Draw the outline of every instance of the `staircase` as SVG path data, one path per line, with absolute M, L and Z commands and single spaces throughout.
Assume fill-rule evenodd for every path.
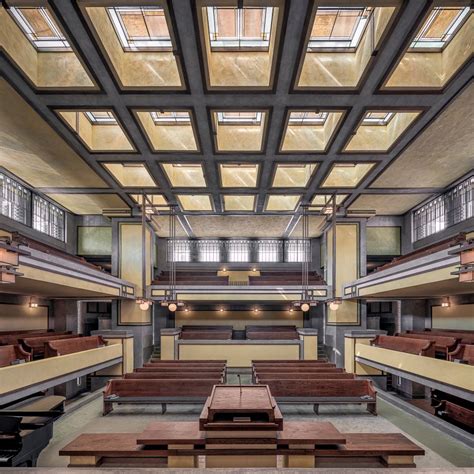
M 153 351 L 150 358 L 161 359 L 161 349 L 159 345 L 155 345 L 153 349 Z
M 318 344 L 317 355 L 318 353 L 318 360 L 321 359 L 327 359 L 327 355 L 324 344 Z

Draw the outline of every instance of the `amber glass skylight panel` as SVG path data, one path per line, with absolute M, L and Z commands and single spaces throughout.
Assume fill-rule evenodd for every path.
M 256 187 L 257 184 L 259 165 L 250 163 L 227 163 L 225 164 L 220 164 L 220 170 L 222 187 L 232 187 L 236 188 L 245 187 Z
M 361 8 L 339 8 L 321 7 L 317 9 L 308 45 L 308 51 L 320 49 L 345 48 L 349 48 L 353 49 L 357 48 L 370 19 L 372 11 L 371 7 Z
M 109 124 L 114 125 L 118 123 L 115 117 L 112 112 L 104 111 L 88 111 L 83 113 L 92 124 L 98 124 L 105 125 Z
M 295 112 L 291 112 L 289 116 L 289 125 L 323 125 L 326 121 L 328 116 L 328 112 L 301 111 L 297 111 Z
M 224 209 L 226 212 L 233 211 L 235 212 L 254 211 L 255 207 L 255 195 L 223 195 L 224 203 Z
M 256 125 L 260 125 L 262 120 L 262 112 L 244 111 L 246 112 L 217 112 L 217 119 L 219 125 Z
M 298 206 L 301 199 L 301 195 L 269 195 L 266 204 L 265 211 L 294 211 Z
M 336 163 L 327 176 L 321 186 L 321 187 L 342 188 L 355 188 L 364 178 L 373 167 L 375 163 Z
M 191 164 L 169 163 L 163 163 L 162 165 L 170 182 L 173 187 L 205 187 L 206 185 L 203 169 L 201 164 Z
M 394 112 L 367 112 L 362 121 L 362 125 L 376 125 L 383 126 L 387 125 L 394 116 Z
M 107 8 L 108 13 L 116 33 L 124 50 L 129 51 L 145 50 L 166 51 L 172 50 L 172 44 L 164 10 L 163 8 L 155 7 L 142 7 L 111 7 Z
M 461 27 L 471 14 L 470 7 L 461 8 L 457 7 L 435 7 L 430 14 L 416 35 L 410 46 L 412 50 L 422 49 L 438 51 L 444 48 Z
M 46 8 L 42 7 L 11 7 L 8 10 L 20 28 L 35 48 L 41 51 L 71 51 L 71 48 L 63 33 Z
M 269 7 L 246 7 L 242 8 L 230 7 L 207 7 L 207 17 L 210 40 L 211 50 L 254 50 L 267 51 L 269 48 L 273 14 L 273 8 Z
M 318 165 L 316 164 L 297 164 L 293 163 L 289 164 L 285 163 L 281 163 L 277 165 L 273 181 L 272 187 L 306 187 L 311 177 Z
M 330 202 L 332 205 L 333 199 L 332 201 L 333 195 L 329 194 L 318 194 L 313 197 L 313 198 L 311 202 L 311 207 L 321 208 L 326 207 Z M 348 197 L 348 194 L 337 194 L 336 197 L 336 204 L 339 205 Z
M 174 125 L 187 124 L 191 123 L 190 113 L 186 111 L 168 111 L 162 112 L 152 111 L 151 114 L 154 123 L 158 125 Z
M 146 166 L 141 163 L 103 163 L 104 167 L 111 173 L 121 186 L 126 187 L 157 187 Z
M 184 211 L 212 211 L 213 207 L 211 199 L 209 195 L 185 195 L 181 194 L 176 196 L 181 206 Z

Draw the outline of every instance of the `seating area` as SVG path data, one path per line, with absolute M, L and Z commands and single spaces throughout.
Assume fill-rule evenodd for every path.
M 198 272 L 186 271 L 176 272 L 176 285 L 200 285 L 204 286 L 221 285 L 229 285 L 229 276 L 218 276 L 216 272 L 196 271 Z M 153 285 L 166 286 L 170 284 L 170 277 L 169 272 L 161 272 L 152 283 Z
M 295 271 L 261 271 L 259 276 L 249 275 L 249 285 L 274 286 L 301 286 L 302 282 L 302 276 L 301 272 Z M 308 284 L 313 285 L 324 285 L 326 284 L 322 276 L 317 273 L 310 273 L 308 276 Z
M 349 374 L 338 368 L 333 364 L 323 361 L 292 361 L 283 360 L 279 361 L 253 361 L 253 376 L 256 383 L 268 385 L 272 394 L 279 403 L 300 403 L 313 405 L 314 412 L 318 414 L 320 405 L 331 405 L 366 404 L 368 412 L 376 415 L 376 391 L 372 382 L 368 380 L 356 379 L 353 374 Z
M 299 337 L 296 326 L 264 326 L 253 325 L 245 327 L 245 332 L 246 339 L 253 340 L 290 340 L 299 339 Z
M 138 368 L 131 374 L 127 374 L 121 379 L 115 379 L 109 380 L 103 393 L 103 416 L 112 412 L 114 404 L 161 404 L 163 415 L 166 411 L 168 404 L 203 404 L 215 384 L 224 383 L 226 378 L 226 361 L 164 361 L 151 359 L 151 362 L 144 364 L 143 368 Z
M 233 335 L 233 331 L 232 326 L 189 326 L 185 325 L 181 328 L 180 339 L 187 340 L 228 340 L 232 339 Z
M 435 357 L 435 342 L 430 340 L 425 339 L 409 338 L 401 336 L 391 336 L 377 335 L 373 341 L 371 341 L 371 345 L 387 349 L 428 357 Z

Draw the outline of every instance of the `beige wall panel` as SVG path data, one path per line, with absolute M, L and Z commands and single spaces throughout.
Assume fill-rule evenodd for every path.
M 303 360 L 318 360 L 318 336 L 303 336 L 300 338 L 304 341 L 303 350 Z
M 356 302 L 345 300 L 339 306 L 338 310 L 334 311 L 327 307 L 327 323 L 334 325 L 359 325 L 359 312 L 358 303 Z
M 359 225 L 355 224 L 337 224 L 336 229 L 336 296 L 342 296 L 343 284 L 356 280 L 359 276 Z
M 299 360 L 299 343 L 291 344 L 226 344 L 181 344 L 179 347 L 179 360 L 227 360 L 228 367 L 250 367 L 252 360 L 256 360 L 260 359 L 267 360 L 280 360 L 284 359 L 293 360 Z
M 170 335 L 161 335 L 160 340 L 161 360 L 175 360 L 175 342 L 178 336 Z
M 181 81 L 176 60 L 172 52 L 124 52 L 122 48 L 104 7 L 86 7 L 86 13 L 89 17 L 114 68 L 119 80 L 124 87 L 156 87 L 181 88 Z
M 234 329 L 240 330 L 245 329 L 245 325 L 255 325 L 255 324 L 268 326 L 275 325 L 285 325 L 302 327 L 303 323 L 303 313 L 300 311 L 288 312 L 290 311 L 259 311 L 257 314 L 252 311 L 191 311 L 187 312 L 181 311 L 176 312 L 176 326 L 189 325 L 232 325 Z
M 66 355 L 43 359 L 9 367 L 0 368 L 0 394 L 6 394 L 29 386 L 35 384 L 62 376 L 76 371 L 120 357 L 122 357 L 122 347 L 120 343 L 99 348 Z
M 366 227 L 366 241 L 367 255 L 400 255 L 401 249 L 401 227 Z
M 394 162 L 380 176 L 371 187 L 377 188 L 438 187 L 445 187 L 473 168 L 472 145 L 472 136 L 474 136 L 474 121 L 465 119 L 471 116 L 474 99 L 474 85 L 470 84 L 454 100 Z
M 357 362 L 355 360 L 355 350 L 356 344 L 362 344 L 370 346 L 370 342 L 374 338 L 357 338 L 345 337 L 344 342 L 344 359 L 345 363 L 344 367 L 347 372 L 352 373 L 359 375 L 381 375 L 383 372 L 379 370 Z
M 436 329 L 452 329 L 469 330 L 474 331 L 474 304 L 465 304 L 461 305 L 451 305 L 450 307 L 432 306 L 432 327 Z
M 360 357 L 421 376 L 467 390 L 474 391 L 474 366 L 455 363 L 443 360 L 410 354 L 362 344 L 356 344 L 356 356 Z
M 112 227 L 83 227 L 78 227 L 78 239 L 77 246 L 79 255 L 112 255 Z
M 0 331 L 17 330 L 48 329 L 48 307 L 44 306 L 40 306 L 36 308 L 31 308 L 26 304 L 22 305 L 4 304 L 0 304 Z
M 120 302 L 119 309 L 118 326 L 135 325 L 147 325 L 151 324 L 152 312 L 151 308 L 145 311 L 141 310 L 135 300 L 122 300 Z
M 106 187 L 105 183 L 97 175 L 56 133 L 4 80 L 0 79 L 0 165 L 35 187 L 56 187 L 60 182 L 62 187 Z

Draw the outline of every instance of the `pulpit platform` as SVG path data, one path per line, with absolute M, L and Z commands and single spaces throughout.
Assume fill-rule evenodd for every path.
M 70 457 L 70 467 L 84 466 L 163 467 L 183 468 L 200 467 L 307 467 L 353 465 L 359 466 L 370 460 L 389 467 L 415 467 L 414 456 L 423 455 L 425 451 L 401 434 L 343 434 L 331 422 L 306 421 L 285 421 L 267 385 L 216 385 L 209 396 L 198 420 L 189 422 L 174 422 L 158 421 L 150 423 L 142 433 L 92 434 L 81 435 L 62 449 L 60 455 Z

